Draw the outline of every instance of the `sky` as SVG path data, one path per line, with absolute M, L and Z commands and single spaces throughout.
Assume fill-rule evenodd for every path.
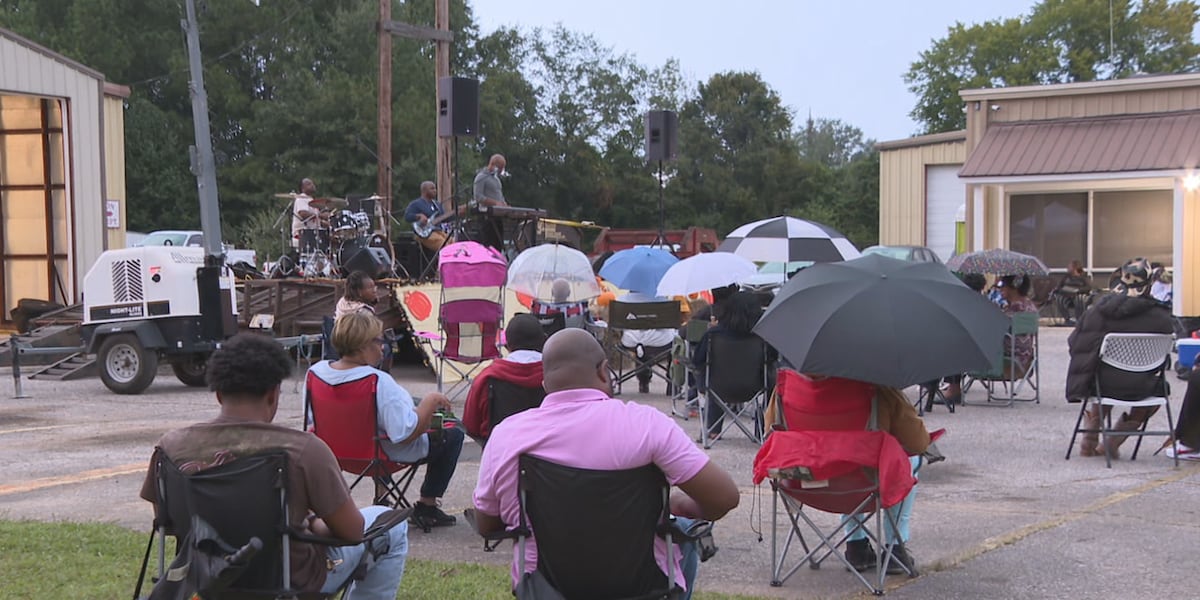
M 578 0 L 469 0 L 482 35 L 506 25 L 527 29 L 562 24 L 567 30 L 592 34 L 599 42 L 654 68 L 675 57 L 690 80 L 703 81 L 722 71 L 757 71 L 802 123 L 810 112 L 816 118 L 836 118 L 861 129 L 866 137 L 881 142 L 918 134 L 921 127 L 908 116 L 917 101 L 901 78 L 911 64 L 956 22 L 973 23 L 1028 14 L 1035 0 L 744 0 L 738 2 L 706 0 L 610 0 L 601 3 Z

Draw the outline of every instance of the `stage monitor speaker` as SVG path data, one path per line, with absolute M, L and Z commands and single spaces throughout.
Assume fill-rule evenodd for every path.
M 647 111 L 645 119 L 645 136 L 646 158 L 647 162 L 674 161 L 677 157 L 678 150 L 677 143 L 678 118 L 674 111 L 660 110 Z
M 438 103 L 437 128 L 439 137 L 473 137 L 478 134 L 479 124 L 479 80 L 461 77 L 440 77 L 438 81 L 437 93 Z
M 390 259 L 385 249 L 374 247 L 361 247 L 342 264 L 347 274 L 357 271 L 363 271 L 373 278 L 382 277 L 390 273 Z

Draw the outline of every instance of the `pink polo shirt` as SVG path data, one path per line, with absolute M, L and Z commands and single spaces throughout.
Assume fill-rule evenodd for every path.
M 600 391 L 586 389 L 561 391 L 547 395 L 540 407 L 510 416 L 493 429 L 482 457 L 474 499 L 475 508 L 484 513 L 498 516 L 512 529 L 520 523 L 518 493 L 518 456 L 527 453 L 542 459 L 571 467 L 599 470 L 620 470 L 640 467 L 652 463 L 660 468 L 671 486 L 690 480 L 708 463 L 709 458 L 672 419 L 653 407 L 612 399 Z M 526 545 L 526 570 L 532 572 L 537 566 L 537 547 L 532 537 Z M 656 539 L 655 555 L 659 566 L 666 574 L 666 547 L 663 539 Z M 686 585 L 678 563 L 679 554 L 676 550 L 675 580 L 682 588 Z M 517 547 L 514 543 L 513 586 L 519 581 Z

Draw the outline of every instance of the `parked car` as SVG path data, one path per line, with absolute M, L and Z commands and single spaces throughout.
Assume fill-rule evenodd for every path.
M 192 247 L 204 247 L 203 232 L 191 230 L 161 230 L 152 232 L 145 237 L 138 246 L 169 246 Z M 243 262 L 255 268 L 258 267 L 256 251 L 252 249 L 237 249 L 228 244 L 223 244 L 226 255 L 226 263 L 232 266 L 238 263 Z
M 861 254 L 877 254 L 896 259 L 913 262 L 931 262 L 942 264 L 943 262 L 934 251 L 926 247 L 918 246 L 888 245 L 876 245 L 863 250 Z

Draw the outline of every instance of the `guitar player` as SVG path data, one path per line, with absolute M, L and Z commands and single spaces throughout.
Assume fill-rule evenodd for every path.
M 405 221 L 413 224 L 419 243 L 426 248 L 436 252 L 448 241 L 450 227 L 449 220 L 451 216 L 437 199 L 437 187 L 432 181 L 424 181 L 420 187 L 421 195 L 409 203 L 404 214 Z

